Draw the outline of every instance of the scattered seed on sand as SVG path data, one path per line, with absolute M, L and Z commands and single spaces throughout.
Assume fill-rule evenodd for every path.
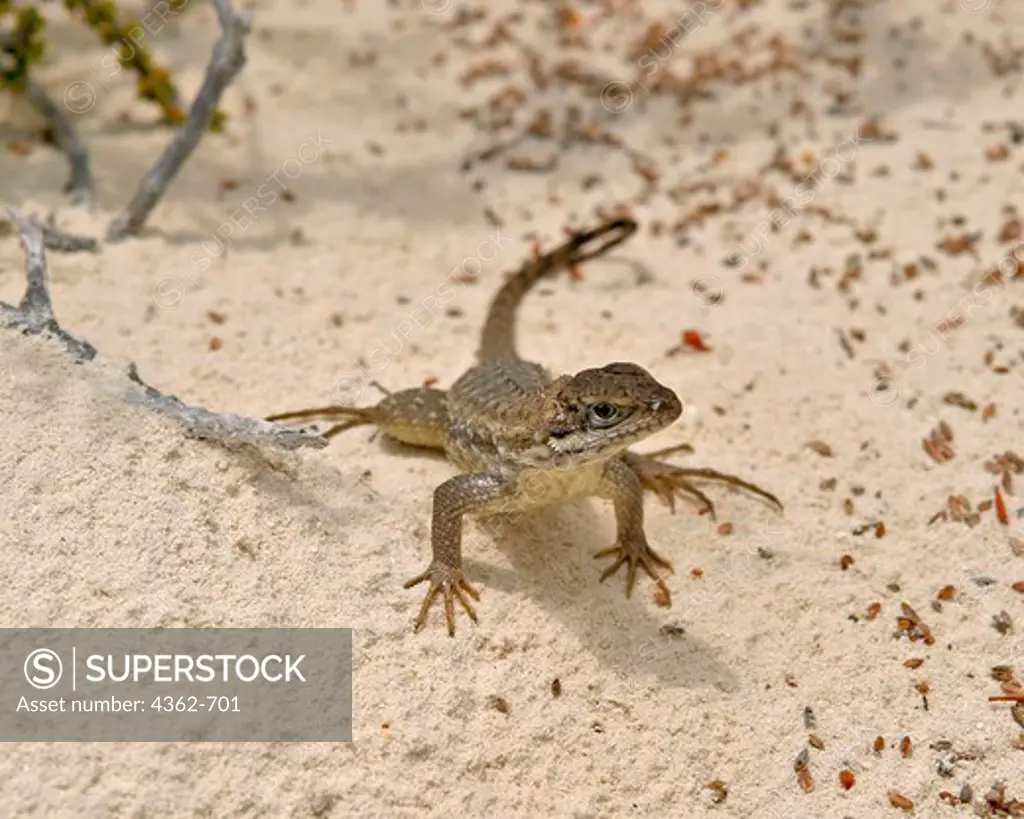
M 1013 624 L 1010 616 L 1004 609 L 992 617 L 993 626 L 1001 635 L 1006 635 L 1013 631 Z
M 943 397 L 944 403 L 964 409 L 972 412 L 978 410 L 978 405 L 961 392 L 956 391 L 946 393 Z
M 914 802 L 906 796 L 896 791 L 889 791 L 888 796 L 891 805 L 908 812 L 914 810 Z
M 728 787 L 722 780 L 716 779 L 707 784 L 707 788 L 713 792 L 711 798 L 714 804 L 721 804 L 725 802 L 728 796 Z
M 830 458 L 834 456 L 834 451 L 830 445 L 820 440 L 811 440 L 805 446 L 823 457 L 828 457 Z

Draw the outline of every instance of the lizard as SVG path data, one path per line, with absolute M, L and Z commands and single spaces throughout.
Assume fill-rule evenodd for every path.
M 670 591 L 658 570 L 672 571 L 672 564 L 649 546 L 644 528 L 644 491 L 651 491 L 674 512 L 677 497 L 700 503 L 713 521 L 715 505 L 692 481 L 716 481 L 747 490 L 782 511 L 782 504 L 774 494 L 738 477 L 707 468 L 681 468 L 658 458 L 689 447 L 682 445 L 642 455 L 629 447 L 674 423 L 684 408 L 677 394 L 635 363 L 617 362 L 567 375 L 557 375 L 519 355 L 516 343 L 516 313 L 526 294 L 539 282 L 608 252 L 637 232 L 637 221 L 617 218 L 588 231 L 579 231 L 549 253 L 537 252 L 499 288 L 489 307 L 475 363 L 446 390 L 425 386 L 389 392 L 374 407 L 331 406 L 283 412 L 267 416 L 267 421 L 325 419 L 338 421 L 322 433 L 327 439 L 354 427 L 369 425 L 399 443 L 442 452 L 461 472 L 434 488 L 430 532 L 432 558 L 425 571 L 404 583 L 404 589 L 429 583 L 414 625 L 414 634 L 424 629 L 434 600 L 442 597 L 448 636 L 455 636 L 455 601 L 474 623 L 480 623 L 474 604 L 481 596 L 462 569 L 463 517 L 517 513 L 570 500 L 596 496 L 613 502 L 616 525 L 616 543 L 595 553 L 595 558 L 613 558 L 599 577 L 599 583 L 627 567 L 626 598 L 631 597 L 640 568 L 656 583 L 662 605 L 671 605 Z

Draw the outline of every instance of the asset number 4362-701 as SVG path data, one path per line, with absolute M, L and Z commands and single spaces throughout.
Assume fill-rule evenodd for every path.
M 155 698 L 150 706 L 153 710 L 163 712 L 211 712 L 236 713 L 240 711 L 238 697 L 216 696 L 197 697 L 193 696 L 181 697 L 164 696 Z

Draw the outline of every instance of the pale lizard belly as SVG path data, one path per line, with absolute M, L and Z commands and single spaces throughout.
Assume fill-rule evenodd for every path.
M 491 501 L 478 511 L 483 515 L 516 513 L 597 495 L 601 487 L 605 463 L 600 462 L 566 469 L 522 469 L 513 480 L 515 491 L 509 496 Z

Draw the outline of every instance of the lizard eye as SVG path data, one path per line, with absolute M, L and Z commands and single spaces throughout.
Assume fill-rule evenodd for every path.
M 610 426 L 617 422 L 620 418 L 620 412 L 619 408 L 612 404 L 605 402 L 599 402 L 587 406 L 587 416 L 590 423 L 593 427 L 601 428 Z

